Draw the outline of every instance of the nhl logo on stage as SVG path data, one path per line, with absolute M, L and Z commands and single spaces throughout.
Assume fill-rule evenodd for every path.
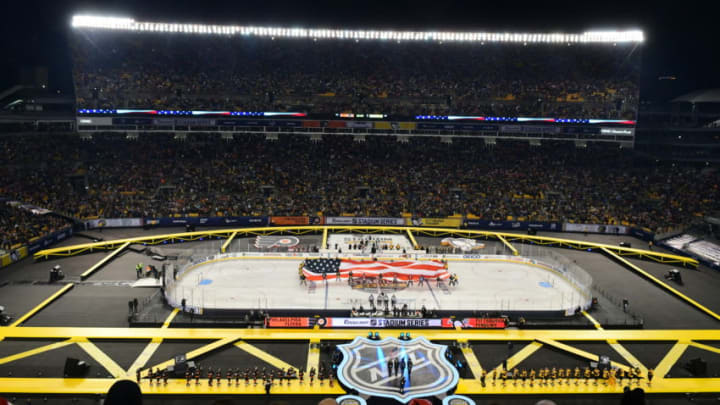
M 391 398 L 404 403 L 416 398 L 438 396 L 442 397 L 458 383 L 459 376 L 457 371 L 445 358 L 446 346 L 434 344 L 422 337 L 406 341 L 390 338 L 377 341 L 358 337 L 351 343 L 337 346 L 344 356 L 338 371 L 338 379 L 347 387 L 356 390 L 362 395 Z
M 293 247 L 298 245 L 300 241 L 298 237 L 292 236 L 257 236 L 255 242 L 255 247 L 260 248 L 287 247 Z

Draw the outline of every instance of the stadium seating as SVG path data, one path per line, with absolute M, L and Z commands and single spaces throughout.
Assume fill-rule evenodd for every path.
M 332 114 L 344 112 L 382 113 L 397 117 L 430 114 L 633 119 L 637 116 L 639 54 L 627 46 L 587 45 L 570 47 L 553 44 L 536 45 L 460 43 L 330 40 L 230 37 L 161 33 L 115 32 L 106 30 L 76 29 L 73 36 L 74 77 L 79 108 L 141 108 L 187 110 L 271 111 L 298 111 L 316 114 Z
M 0 197 L 30 203 L 78 218 L 152 217 L 197 214 L 203 216 L 284 215 L 351 215 L 397 217 L 407 212 L 422 217 L 469 215 L 491 220 L 557 221 L 583 223 L 613 223 L 649 227 L 655 232 L 691 222 L 699 215 L 716 210 L 720 198 L 717 177 L 693 165 L 657 165 L 637 157 L 630 151 L 594 144 L 582 149 L 568 143 L 545 142 L 540 146 L 530 146 L 525 142 L 501 142 L 489 147 L 480 139 L 455 139 L 450 145 L 433 138 L 414 138 L 408 143 L 399 143 L 393 138 L 368 136 L 365 142 L 352 142 L 350 136 L 326 136 L 318 143 L 301 136 L 282 136 L 276 141 L 267 141 L 262 136 L 244 135 L 227 142 L 214 135 L 191 135 L 184 141 L 174 140 L 172 135 L 152 134 L 129 140 L 123 135 L 95 135 L 91 141 L 64 135 L 0 138 L 0 150 L 14 164 L 0 166 L 0 177 L 10 180 L 0 185 Z M 39 165 L 36 156 L 50 157 Z

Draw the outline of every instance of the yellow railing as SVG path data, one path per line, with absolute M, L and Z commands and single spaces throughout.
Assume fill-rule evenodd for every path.
M 279 234 L 292 234 L 296 235 L 313 234 L 321 234 L 327 232 L 342 233 L 346 232 L 375 234 L 383 232 L 396 234 L 411 231 L 414 235 L 435 236 L 448 236 L 493 239 L 499 240 L 504 239 L 508 242 L 516 241 L 541 245 L 548 245 L 585 250 L 599 250 L 606 249 L 622 256 L 632 256 L 649 259 L 663 263 L 675 263 L 696 267 L 698 264 L 697 260 L 684 256 L 586 241 L 552 237 L 467 229 L 388 226 L 284 226 L 282 227 L 261 227 L 198 231 L 146 236 L 67 246 L 43 250 L 34 254 L 34 259 L 44 259 L 54 256 L 70 256 L 85 252 L 114 249 L 126 243 L 135 244 L 155 245 L 169 242 L 194 241 L 207 238 L 211 239 L 228 238 L 235 232 L 237 237 Z

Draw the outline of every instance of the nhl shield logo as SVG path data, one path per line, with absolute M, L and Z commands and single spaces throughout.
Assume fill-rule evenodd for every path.
M 390 338 L 376 341 L 358 337 L 351 343 L 337 346 L 345 356 L 338 369 L 338 379 L 346 386 L 355 390 L 364 395 L 392 398 L 405 404 L 415 398 L 442 396 L 457 385 L 459 378 L 458 371 L 445 359 L 446 346 L 434 344 L 422 337 L 406 341 Z

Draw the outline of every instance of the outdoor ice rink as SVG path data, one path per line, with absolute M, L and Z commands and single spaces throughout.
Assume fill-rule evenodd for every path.
M 167 292 L 171 302 L 178 303 L 185 297 L 187 307 L 211 309 L 334 309 L 369 308 L 369 295 L 379 295 L 380 289 L 352 289 L 347 281 L 307 282 L 307 286 L 301 285 L 298 274 L 301 259 L 235 259 L 215 262 L 198 266 L 181 275 L 175 285 L 169 288 Z M 437 281 L 401 289 L 383 288 L 386 294 L 396 296 L 399 308 L 406 303 L 411 310 L 422 308 L 441 310 L 475 310 L 484 311 L 507 310 L 525 310 L 544 311 L 572 309 L 585 304 L 589 298 L 556 273 L 526 264 L 498 261 L 449 261 L 449 272 L 458 274 L 459 286 L 451 286 L 445 281 L 438 286 Z

